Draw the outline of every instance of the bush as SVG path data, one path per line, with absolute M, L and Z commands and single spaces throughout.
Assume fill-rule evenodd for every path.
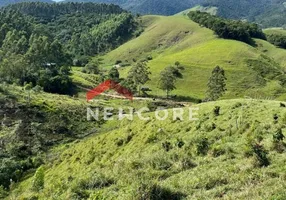
M 116 145 L 119 147 L 123 145 L 124 144 L 124 140 L 123 139 L 119 139 L 116 141 Z
M 172 146 L 170 142 L 166 141 L 162 143 L 162 146 L 166 152 L 170 151 L 172 148 Z
M 267 157 L 268 152 L 267 152 L 261 144 L 256 143 L 252 145 L 252 149 L 254 153 L 255 157 L 256 161 L 255 159 L 256 164 L 260 167 L 265 167 L 269 165 L 270 163 L 269 159 Z
M 177 139 L 177 146 L 180 148 L 182 148 L 185 144 L 183 140 L 181 139 Z
M 214 116 L 219 116 L 220 114 L 220 106 L 215 106 L 215 108 L 213 110 Z
M 209 149 L 209 142 L 207 138 L 202 138 L 197 141 L 196 149 L 196 153 L 199 155 L 206 155 Z
M 152 134 L 147 138 L 145 143 L 147 144 L 148 143 L 153 143 L 157 141 L 158 139 L 157 135 L 156 134 Z
M 135 199 L 139 199 L 158 200 L 178 200 L 183 199 L 187 196 L 186 195 L 180 192 L 176 192 L 169 190 L 171 189 L 164 188 L 155 184 L 141 184 L 138 189 L 136 193 Z
M 83 179 L 79 181 L 78 186 L 80 189 L 89 190 L 99 189 L 101 188 L 108 187 L 113 184 L 114 184 L 114 180 L 110 178 L 109 178 L 104 175 L 100 173 L 94 173 L 94 174 L 89 177 L 90 178 Z
M 286 138 L 285 137 L 282 132 L 282 130 L 280 127 L 273 136 L 273 140 L 272 149 L 277 151 L 279 153 L 283 153 L 285 151 L 286 147 L 285 143 L 282 141 Z
M 44 189 L 44 184 L 45 174 L 43 166 L 42 166 L 38 168 L 34 176 L 32 188 L 33 190 L 38 192 L 39 191 L 43 189 Z
M 3 186 L 0 186 L 0 199 L 4 199 L 7 195 L 8 197 L 8 192 L 5 190 Z

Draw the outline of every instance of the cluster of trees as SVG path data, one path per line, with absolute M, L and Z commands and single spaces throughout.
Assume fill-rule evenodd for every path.
M 150 80 L 150 75 L 151 73 L 149 67 L 147 66 L 147 62 L 138 62 L 129 70 L 128 75 L 126 79 L 121 78 L 118 70 L 115 66 L 109 71 L 107 76 L 103 79 L 110 79 L 121 84 L 123 86 L 127 88 L 135 94 L 141 95 L 142 91 L 144 94 L 144 88 L 141 87 Z M 224 69 L 217 65 L 213 70 L 207 84 L 207 88 L 206 97 L 205 101 L 214 101 L 218 99 L 223 96 L 226 91 L 226 78 Z M 183 78 L 182 71 L 185 68 L 177 61 L 174 66 L 169 66 L 163 69 L 160 73 L 158 80 L 158 88 L 166 92 L 167 99 L 170 95 L 170 92 L 176 89 L 176 83 L 178 78 Z
M 267 38 L 266 37 L 262 30 L 257 24 L 249 23 L 237 20 L 231 20 L 225 19 L 215 16 L 212 15 L 208 13 L 197 11 L 193 11 L 195 12 L 191 12 L 187 15 L 191 18 L 190 19 L 201 25 L 206 27 L 214 31 L 219 37 L 227 39 L 232 39 L 241 41 L 249 44 L 253 44 L 253 42 L 252 38 L 257 38 L 265 40 Z
M 73 94 L 73 83 L 69 77 L 69 67 L 73 64 L 83 66 L 87 64 L 90 56 L 96 55 L 112 49 L 116 47 L 132 36 L 137 26 L 136 20 L 131 14 L 126 12 L 119 7 L 114 5 L 98 4 L 88 3 L 86 4 L 80 3 L 51 4 L 35 2 L 11 5 L 0 10 L 0 80 L 10 83 L 17 83 L 21 85 L 31 82 L 33 86 L 39 85 L 47 92 L 66 94 Z M 93 66 L 92 63 L 86 67 L 91 71 Z
M 267 36 L 267 41 L 278 47 L 286 49 L 286 35 L 278 34 L 270 34 L 268 35 Z

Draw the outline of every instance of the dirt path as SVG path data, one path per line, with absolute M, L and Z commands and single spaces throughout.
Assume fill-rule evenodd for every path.
M 192 102 L 184 102 L 172 100 L 171 99 L 167 100 L 163 98 L 160 98 L 156 97 L 158 98 L 142 97 L 133 97 L 133 100 L 139 100 L 152 101 L 156 102 L 154 101 L 162 101 L 167 103 L 171 103 L 180 104 L 184 106 L 189 106 L 193 104 Z M 120 95 L 104 93 L 102 93 L 99 95 L 112 98 L 121 99 L 126 99 L 126 97 Z M 77 86 L 77 87 L 86 91 L 90 91 L 91 89 L 86 88 L 79 86 Z

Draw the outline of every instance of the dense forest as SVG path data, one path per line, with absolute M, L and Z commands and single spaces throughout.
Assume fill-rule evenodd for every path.
M 211 15 L 211 14 L 206 13 L 198 11 L 194 11 L 196 12 L 191 12 L 187 15 L 191 18 L 190 19 L 214 31 L 219 37 L 227 39 L 232 39 L 237 40 L 248 43 L 249 44 L 253 44 L 253 42 L 252 38 L 255 38 L 266 39 L 266 37 L 262 31 L 262 30 L 258 25 L 253 23 L 249 23 L 237 20 L 230 20 Z
M 111 3 L 119 5 L 125 9 L 129 10 L 135 13 L 146 14 L 153 14 L 168 15 L 172 15 L 200 4 L 204 0 L 182 0 L 178 1 L 168 0 L 65 0 L 65 2 L 86 2 L 107 3 Z
M 47 92 L 66 94 L 73 94 L 72 83 L 69 77 L 69 67 L 74 60 L 74 65 L 86 65 L 90 57 L 115 48 L 131 37 L 136 30 L 137 24 L 133 15 L 123 10 L 118 6 L 105 4 L 81 3 L 49 4 L 45 3 L 33 2 L 31 3 L 23 3 L 11 5 L 2 9 L 0 13 L 0 79 L 9 83 L 16 83 L 23 85 L 30 83 L 34 86 L 37 85 L 43 88 Z
M 193 7 L 199 5 L 206 7 L 218 7 L 217 15 L 222 17 L 232 19 L 245 19 L 245 20 L 258 23 L 264 27 L 277 27 L 286 26 L 286 9 L 285 5 L 284 0 L 242 0 L 238 1 L 232 0 L 183 0 L 179 1 L 165 0 L 66 0 L 62 2 L 85 2 L 102 3 L 115 4 L 134 13 L 149 14 L 172 15 L 182 11 Z M 37 1 L 37 0 L 15 0 L 12 1 L 8 0 L 2 0 L 0 3 L 0 7 L 13 3 L 25 2 L 30 1 Z M 41 2 L 45 2 L 50 3 L 54 1 L 50 0 L 38 0 Z
M 13 4 L 25 2 L 34 2 L 38 1 L 48 3 L 53 3 L 53 1 L 51 0 L 1 0 L 0 3 L 0 7 L 6 6 L 10 4 Z

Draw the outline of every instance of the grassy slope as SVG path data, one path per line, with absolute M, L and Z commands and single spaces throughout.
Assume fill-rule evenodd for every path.
M 285 123 L 286 109 L 279 107 L 279 102 L 273 101 L 239 100 L 229 100 L 225 101 L 212 102 L 199 105 L 199 121 L 193 122 L 187 121 L 175 121 L 170 117 L 165 121 L 156 121 L 152 115 L 152 119 L 146 122 L 137 120 L 133 122 L 123 121 L 117 126 L 121 128 L 99 136 L 93 136 L 85 140 L 62 147 L 62 154 L 57 151 L 57 158 L 47 161 L 46 170 L 45 189 L 38 194 L 31 191 L 32 178 L 23 181 L 10 196 L 11 199 L 19 199 L 39 195 L 40 199 L 80 199 L 84 198 L 97 199 L 137 199 L 147 198 L 152 192 L 157 194 L 165 194 L 169 199 L 171 195 L 183 196 L 189 199 L 234 199 L 285 199 L 286 180 L 284 171 L 286 159 L 285 152 L 281 154 L 272 149 L 273 141 L 273 135 L 277 127 Z M 247 142 L 260 137 L 261 143 L 269 152 L 270 166 L 263 168 L 255 166 L 254 157 Z M 206 155 L 197 155 L 196 150 L 199 139 L 208 138 L 209 149 Z M 212 111 L 215 106 L 221 106 L 221 116 L 213 117 Z M 166 142 L 170 142 L 172 149 L 167 153 L 161 145 Z M 274 123 L 273 114 L 279 115 L 278 123 Z M 184 145 L 181 149 L 177 145 L 178 141 L 183 141 Z M 54 157 L 52 152 L 48 157 Z M 211 128 L 215 123 L 216 129 Z M 152 199 L 159 199 L 158 195 Z
M 184 96 L 196 98 L 204 98 L 206 89 L 206 85 L 212 69 L 218 64 L 225 69 L 228 80 L 227 85 L 228 91 L 224 98 L 228 98 L 259 95 L 266 96 L 270 93 L 276 92 L 282 90 L 277 81 L 268 81 L 268 84 L 257 84 L 257 73 L 247 66 L 247 59 L 257 60 L 264 52 L 259 48 L 253 47 L 241 42 L 237 41 L 219 39 L 208 29 L 201 27 L 184 16 L 172 16 L 168 17 L 158 16 L 143 16 L 142 21 L 146 28 L 142 35 L 135 39 L 130 41 L 104 56 L 104 61 L 110 66 L 117 60 L 121 60 L 126 63 L 133 64 L 133 59 L 138 60 L 146 58 L 149 54 L 154 58 L 149 63 L 152 73 L 151 80 L 148 84 L 156 95 L 164 95 L 164 93 L 157 88 L 157 82 L 159 73 L 164 67 L 174 64 L 175 61 L 180 61 L 186 69 L 183 73 L 184 79 L 178 81 L 177 89 L 172 93 L 179 96 Z M 284 57 L 285 53 L 265 42 L 265 47 L 270 51 L 265 54 L 278 61 L 284 67 L 286 63 Z M 127 67 L 121 69 L 121 75 L 125 76 L 129 68 Z M 277 51 L 281 55 L 276 55 Z M 267 65 L 272 66 L 271 62 Z
M 281 28 L 268 28 L 270 29 L 266 29 L 263 31 L 267 34 L 277 34 L 286 35 L 286 30 L 285 30 Z

